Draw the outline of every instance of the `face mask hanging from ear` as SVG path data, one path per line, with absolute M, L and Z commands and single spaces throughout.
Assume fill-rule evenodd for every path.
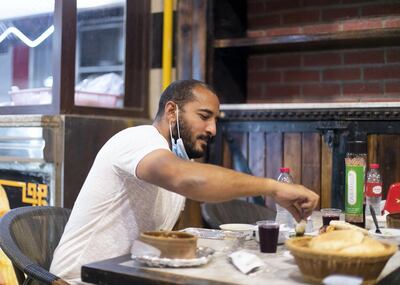
M 186 160 L 189 160 L 189 158 L 185 149 L 183 141 L 181 137 L 180 138 L 179 119 L 179 112 L 178 105 L 176 105 L 176 112 L 177 126 L 178 138 L 175 142 L 175 140 L 172 135 L 172 130 L 171 123 L 169 124 L 171 141 L 172 149 L 172 151 L 176 156 Z

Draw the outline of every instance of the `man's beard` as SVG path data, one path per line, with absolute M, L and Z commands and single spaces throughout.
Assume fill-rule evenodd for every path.
M 211 138 L 208 136 L 200 135 L 198 136 L 193 140 L 191 133 L 188 126 L 187 125 L 182 118 L 179 121 L 179 125 L 180 135 L 183 141 L 185 148 L 186 151 L 189 158 L 199 158 L 203 157 L 206 151 L 209 142 Z M 205 149 L 197 149 L 195 148 L 196 142 L 197 139 L 201 139 L 206 141 L 207 143 L 206 147 L 203 148 Z M 178 139 L 177 125 L 175 128 L 173 128 L 172 134 L 175 139 Z

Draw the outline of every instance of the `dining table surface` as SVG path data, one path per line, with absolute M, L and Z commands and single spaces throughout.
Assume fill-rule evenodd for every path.
M 301 284 L 313 284 L 304 279 L 293 257 L 288 250 L 283 244 L 279 245 L 276 253 L 260 253 L 258 242 L 253 238 L 241 239 L 235 242 L 229 241 L 204 238 L 198 238 L 198 246 L 213 248 L 215 252 L 206 264 L 194 267 L 174 268 L 167 268 L 149 267 L 132 259 L 130 254 L 104 260 L 84 265 L 81 272 L 82 281 L 95 284 L 144 284 L 200 284 L 204 285 L 231 284 L 274 284 L 278 285 Z M 262 269 L 249 274 L 244 274 L 235 267 L 228 256 L 228 254 L 240 250 L 256 255 L 264 265 Z M 400 253 L 399 249 L 389 260 L 378 279 L 378 281 L 386 277 L 386 280 L 396 274 L 400 278 Z M 313 229 L 319 229 L 322 224 L 322 220 L 320 212 L 314 212 L 312 216 L 312 221 Z M 400 283 L 389 283 L 392 284 L 400 284 Z

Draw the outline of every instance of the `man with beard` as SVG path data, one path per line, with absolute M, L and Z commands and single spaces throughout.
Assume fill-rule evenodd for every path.
M 213 165 L 195 162 L 188 159 L 204 156 L 209 140 L 216 135 L 216 121 L 219 114 L 219 100 L 214 91 L 204 83 L 194 80 L 183 80 L 172 83 L 161 95 L 158 111 L 153 125 L 139 126 L 125 129 L 112 137 L 100 150 L 76 201 L 60 242 L 55 252 L 50 271 L 72 284 L 80 284 L 80 270 L 82 265 L 88 263 L 129 253 L 132 243 L 144 231 L 171 230 L 184 206 L 185 197 L 198 201 L 219 202 L 242 196 L 250 196 L 267 195 L 272 197 L 281 205 L 288 209 L 297 220 L 307 217 L 317 205 L 319 197 L 315 193 L 300 185 L 292 185 L 280 183 L 275 180 L 251 176 Z

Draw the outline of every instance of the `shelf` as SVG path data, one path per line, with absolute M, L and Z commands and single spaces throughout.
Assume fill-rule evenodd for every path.
M 307 48 L 311 49 L 316 48 L 337 48 L 340 44 L 340 47 L 355 47 L 378 46 L 390 44 L 400 44 L 400 29 L 384 29 L 380 30 L 376 30 L 344 32 L 340 32 L 316 35 L 294 35 L 272 36 L 252 37 L 229 39 L 214 40 L 214 48 L 220 49 L 225 48 L 245 48 L 251 51 L 283 51 L 303 48 Z
M 340 21 L 331 23 L 283 27 L 271 28 L 264 30 L 255 30 L 247 32 L 247 37 L 218 39 L 214 40 L 214 48 L 218 49 L 237 48 L 243 48 L 252 51 L 285 51 L 299 49 L 312 49 L 352 47 L 379 46 L 400 43 L 400 17 L 378 17 L 355 20 Z

